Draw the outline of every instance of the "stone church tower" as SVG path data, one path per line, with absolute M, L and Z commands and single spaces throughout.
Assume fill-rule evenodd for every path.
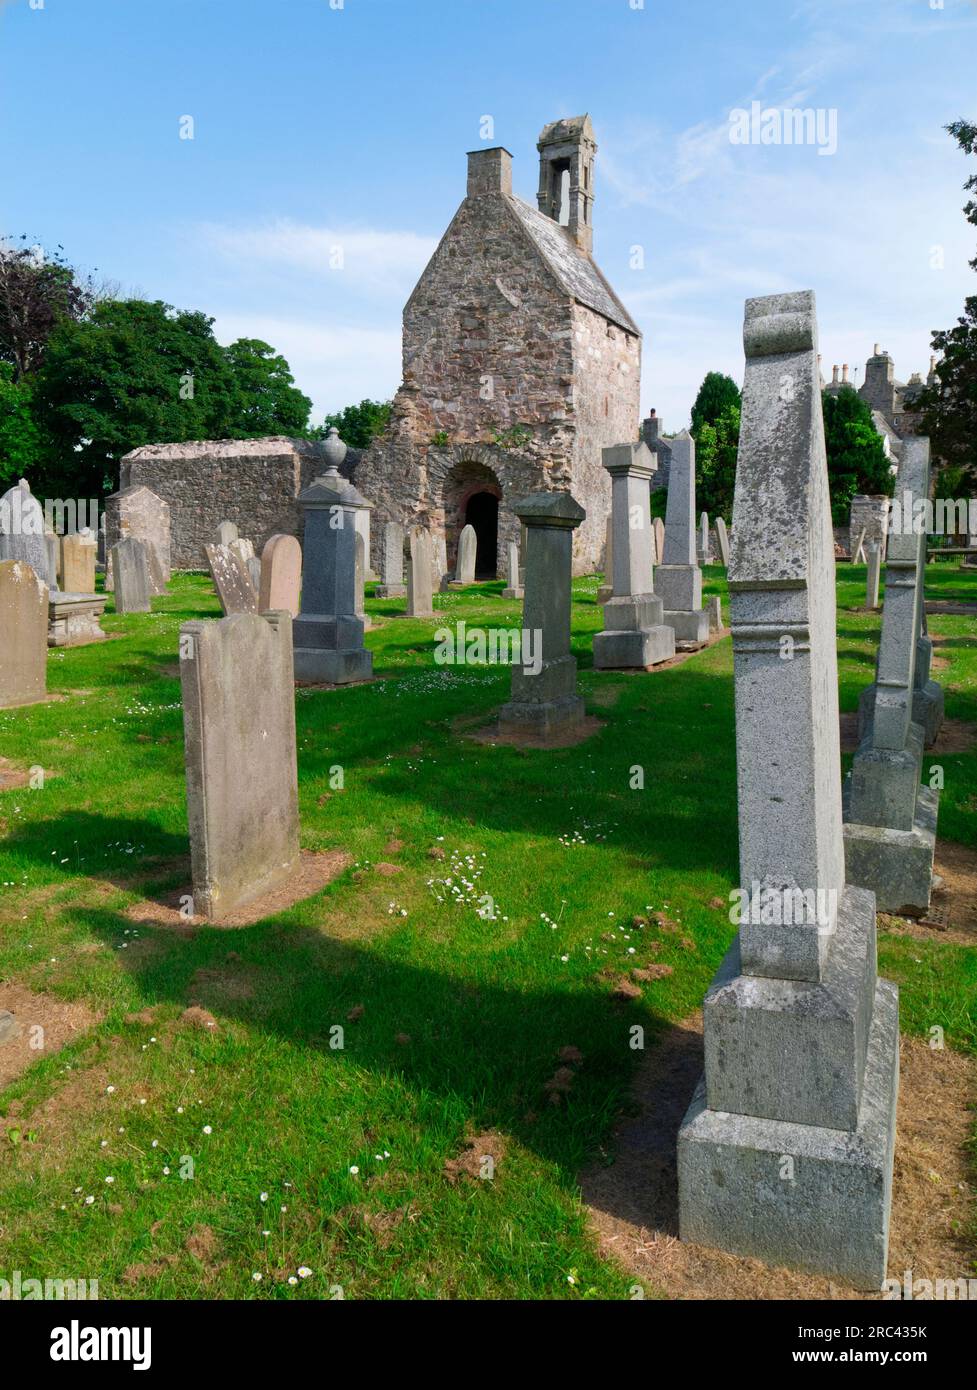
M 472 523 L 478 536 L 477 577 L 495 577 L 504 571 L 505 543 L 518 538 L 519 525 L 510 502 L 534 490 L 568 490 L 586 508 L 587 520 L 574 535 L 574 572 L 585 573 L 598 568 L 611 490 L 601 462 L 602 447 L 638 439 L 641 333 L 592 258 L 595 140 L 587 115 L 548 124 L 539 136 L 540 175 L 536 209 L 512 194 L 512 155 L 500 146 L 469 153 L 467 194 L 406 305 L 403 318 L 403 383 L 395 398 L 388 432 L 362 456 L 355 470 L 356 487 L 373 502 L 372 557 L 378 569 L 385 521 L 428 526 L 446 538 L 449 563 L 452 567 L 462 526 Z

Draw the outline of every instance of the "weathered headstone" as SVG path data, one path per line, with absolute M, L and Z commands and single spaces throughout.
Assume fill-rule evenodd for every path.
M 299 682 L 341 684 L 361 682 L 372 678 L 372 655 L 363 645 L 364 619 L 357 612 L 356 537 L 355 513 L 367 503 L 358 490 L 337 471 L 347 451 L 334 428 L 323 447 L 326 467 L 297 498 L 305 516 L 301 611 L 294 624 L 295 676 Z
M 126 487 L 106 499 L 104 524 L 107 561 L 105 587 L 110 592 L 115 584 L 111 564 L 111 549 L 118 541 L 130 537 L 143 541 L 147 548 L 152 595 L 164 594 L 171 575 L 171 528 L 169 504 L 146 486 L 137 484 Z
M 645 443 L 641 442 L 604 448 L 602 452 L 603 466 L 611 476 L 612 490 L 613 556 L 613 596 L 603 605 L 604 630 L 594 636 L 593 659 L 595 668 L 647 668 L 675 656 L 675 633 L 662 622 L 663 602 L 654 592 L 649 481 L 656 471 L 656 461 Z
M 205 553 L 215 589 L 225 615 L 258 612 L 258 596 L 248 567 L 238 550 L 230 546 L 206 545 Z
M 605 539 L 603 561 L 603 583 L 598 588 L 596 601 L 599 606 L 604 606 L 614 595 L 613 574 L 613 515 L 609 513 L 605 525 Z
M 523 650 L 520 662 L 512 667 L 511 700 L 500 710 L 499 729 L 504 734 L 524 733 L 543 742 L 579 726 L 584 718 L 584 704 L 577 691 L 576 662 L 570 649 L 572 549 L 573 532 L 587 516 L 584 510 L 567 492 L 538 493 L 511 503 L 513 511 L 527 527 L 525 590 L 522 631 L 529 634 L 539 658 L 536 671 L 526 662 L 527 652 Z
M 729 562 L 729 542 L 727 529 L 725 521 L 722 516 L 717 516 L 715 524 L 715 529 L 720 560 L 724 568 L 728 568 Z
M 520 581 L 520 556 L 519 545 L 514 541 L 509 541 L 507 551 L 507 583 L 502 595 L 505 599 L 521 599 L 524 595 L 523 587 Z
M 459 538 L 455 574 L 454 578 L 451 582 L 453 586 L 462 586 L 474 583 L 475 577 L 477 542 L 477 536 L 473 526 L 466 524 L 463 528 Z
M 277 887 L 292 875 L 300 858 L 291 617 L 282 611 L 264 615 L 236 614 L 215 622 L 193 621 L 180 627 L 181 675 L 184 711 L 187 800 L 192 862 L 194 913 L 218 921 L 249 901 Z
M 865 609 L 869 611 L 876 611 L 879 606 L 879 598 L 881 567 L 881 547 L 878 541 L 868 542 L 867 553 L 866 598 Z
M 721 632 L 723 627 L 721 600 L 719 596 L 709 596 L 706 600 L 706 610 L 708 614 L 710 633 L 716 633 Z
M 214 544 L 218 546 L 227 547 L 239 539 L 239 529 L 236 523 L 225 521 L 219 524 L 216 531 Z
M 704 1006 L 705 1073 L 680 1129 L 678 1152 L 681 1239 L 879 1289 L 885 1278 L 898 1068 L 898 992 L 876 976 L 875 902 L 872 893 L 846 884 L 841 809 L 834 560 L 813 294 L 807 292 L 747 301 L 744 332 L 746 363 L 729 574 L 733 631 L 740 840 L 740 931 L 708 991 Z
M 46 699 L 46 685 L 49 585 L 22 560 L 2 560 L 0 564 L 0 706 L 5 708 L 35 703 Z
M 20 560 L 31 568 L 36 576 L 53 589 L 57 586 L 56 570 L 51 566 L 49 547 L 45 535 L 44 515 L 40 504 L 31 492 L 26 480 L 22 479 L 0 498 L 0 560 Z
M 239 537 L 230 542 L 228 548 L 239 556 L 246 566 L 249 560 L 255 557 L 255 553 L 254 543 L 248 538 Z
M 107 635 L 101 628 L 100 621 L 107 603 L 106 594 L 84 593 L 64 593 L 58 590 L 50 590 L 48 645 L 55 648 L 77 647 L 107 640 Z
M 702 575 L 696 557 L 695 526 L 695 444 L 690 434 L 684 430 L 671 441 L 671 459 L 667 500 L 663 559 L 656 572 L 656 592 L 664 603 L 664 622 L 674 630 L 677 646 L 703 645 L 708 640 L 709 626 L 708 616 L 702 605 Z
M 355 586 L 356 590 L 355 607 L 356 615 L 363 621 L 365 631 L 373 625 L 365 610 L 365 582 L 367 566 L 366 561 L 366 545 L 361 530 L 357 529 L 354 542 L 355 550 Z
M 867 563 L 867 557 L 865 547 L 866 532 L 863 528 L 858 535 L 852 550 L 852 563 Z
M 61 573 L 61 552 L 60 539 L 55 531 L 45 528 L 45 541 L 47 548 L 47 571 L 50 581 L 52 590 L 63 588 Z
M 433 571 L 435 578 L 435 587 L 439 586 L 448 573 L 446 537 L 443 532 L 433 537 L 432 543 Z
M 118 614 L 151 612 L 151 588 L 148 559 L 148 552 L 146 544 L 132 535 L 114 544 L 110 553 L 114 579 L 115 607 Z
M 708 565 L 711 557 L 710 542 L 710 527 L 708 513 L 704 511 L 700 514 L 698 548 L 698 557 L 700 565 Z
M 845 789 L 845 849 L 848 880 L 873 891 L 880 911 L 922 916 L 929 908 L 940 792 L 921 784 L 924 731 L 913 719 L 921 613 L 924 603 L 925 533 L 917 534 L 910 518 L 905 526 L 890 534 L 886 564 L 885 598 L 871 723 L 854 757 Z M 899 477 L 900 495 L 923 501 L 929 497 L 929 439 L 912 435 L 904 440 Z
M 365 559 L 364 564 L 364 582 L 374 582 L 378 577 L 371 565 L 371 513 L 374 505 L 364 499 L 366 505 L 355 512 L 355 523 L 357 531 L 363 541 Z
M 302 552 L 299 541 L 291 535 L 277 534 L 269 538 L 263 549 L 260 562 L 259 612 L 286 611 L 294 618 L 298 615 L 301 589 Z
M 61 547 L 60 588 L 65 594 L 89 594 L 95 592 L 96 539 L 89 530 L 61 537 Z
M 377 598 L 403 597 L 406 593 L 406 586 L 404 580 L 404 528 L 400 523 L 391 521 L 387 523 L 384 529 L 384 544 L 382 581 L 375 591 Z
M 653 520 L 653 525 L 655 540 L 656 566 L 664 563 L 665 534 L 665 527 L 664 522 L 661 517 L 656 516 Z
M 413 528 L 409 535 L 410 558 L 408 563 L 407 586 L 407 603 L 405 617 L 431 617 L 433 613 L 432 595 L 434 582 L 433 571 L 432 540 L 429 531 L 419 528 Z

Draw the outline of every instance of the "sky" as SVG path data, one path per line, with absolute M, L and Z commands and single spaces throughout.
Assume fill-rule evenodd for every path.
M 467 150 L 501 143 L 514 155 L 514 192 L 535 206 L 538 132 L 550 120 L 590 112 L 597 138 L 594 256 L 644 333 L 642 409 L 655 408 L 669 432 L 683 428 L 702 376 L 715 369 L 742 380 L 742 303 L 747 296 L 815 289 L 825 376 L 836 361 L 863 367 L 876 342 L 892 353 L 899 379 L 927 369 L 931 331 L 952 325 L 976 287 L 973 231 L 961 213 L 969 162 L 942 127 L 956 118 L 977 119 L 977 0 L 428 0 L 0 0 L 0 234 L 63 249 L 70 262 L 133 293 L 211 315 L 220 341 L 257 336 L 285 355 L 317 418 L 363 398 L 388 399 L 399 386 L 401 309 L 464 195 Z M 769 142 L 781 117 L 761 116 L 768 143 L 741 139 L 754 102 L 759 113 L 809 108 L 821 121 L 808 143 Z

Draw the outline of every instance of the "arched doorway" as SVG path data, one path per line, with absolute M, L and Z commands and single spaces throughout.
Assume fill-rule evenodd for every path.
M 477 491 L 468 498 L 465 509 L 465 523 L 474 527 L 477 540 L 475 578 L 480 580 L 496 578 L 498 555 L 498 516 L 499 498 L 489 491 Z

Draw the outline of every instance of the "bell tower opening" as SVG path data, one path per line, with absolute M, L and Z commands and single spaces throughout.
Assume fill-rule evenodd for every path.
M 589 115 L 551 122 L 541 132 L 537 146 L 540 156 L 540 176 L 537 200 L 540 211 L 566 228 L 577 245 L 588 253 L 592 252 L 592 207 L 594 196 L 593 166 L 597 148 Z

